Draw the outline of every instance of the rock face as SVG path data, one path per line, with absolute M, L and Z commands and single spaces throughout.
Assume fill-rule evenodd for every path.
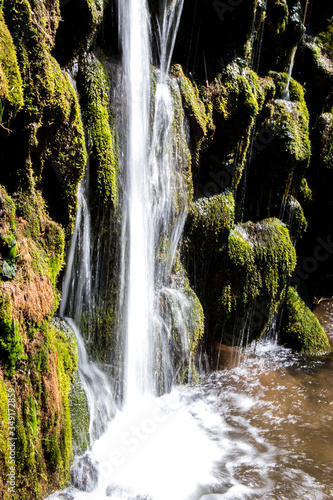
M 182 244 L 174 266 L 172 279 L 184 283 L 188 297 L 196 306 L 190 350 L 194 361 L 197 348 L 222 342 L 231 345 L 259 338 L 277 317 L 281 326 L 281 341 L 300 351 L 314 353 L 329 350 L 326 336 L 310 310 L 314 295 L 319 298 L 333 294 L 332 186 L 333 96 L 333 8 L 331 0 L 317 0 L 315 8 L 308 0 L 227 1 L 209 0 L 185 1 L 170 74 L 179 100 L 174 127 L 182 130 L 189 153 L 184 170 L 190 205 Z M 122 365 L 117 327 L 123 319 L 118 317 L 121 210 L 123 175 L 118 147 L 122 132 L 118 107 L 121 58 L 118 43 L 117 0 L 5 0 L 0 3 L 0 442 L 7 443 L 10 435 L 7 407 L 8 390 L 16 390 L 16 492 L 10 492 L 4 479 L 10 468 L 8 448 L 0 453 L 0 497 L 5 499 L 40 499 L 68 482 L 73 458 L 71 424 L 72 401 L 85 401 L 81 393 L 73 394 L 77 383 L 75 342 L 71 334 L 52 319 L 59 304 L 61 276 L 76 212 L 76 193 L 89 155 L 92 232 L 92 271 L 95 297 L 93 313 L 82 320 L 83 335 L 89 336 L 88 353 L 109 366 L 110 378 L 119 379 Z M 74 474 L 74 482 L 88 489 L 94 482 L 94 468 L 85 457 Z M 83 453 L 88 442 L 84 428 L 78 435 L 74 431 L 75 449 Z M 158 19 L 161 2 L 149 0 L 153 23 Z M 176 322 L 171 328 L 176 347 L 178 331 Z M 184 381 L 187 370 L 176 357 Z M 162 296 L 161 307 L 170 307 Z M 153 47 L 153 56 L 156 60 L 159 52 Z
M 92 492 L 97 486 L 98 478 L 98 474 L 97 470 L 95 466 L 88 455 L 84 456 L 76 459 L 72 467 L 71 472 L 71 478 L 73 486 L 81 491 L 88 492 Z

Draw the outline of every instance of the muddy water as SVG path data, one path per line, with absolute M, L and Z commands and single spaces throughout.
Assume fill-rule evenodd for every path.
M 215 472 L 217 483 L 202 491 L 204 500 L 222 499 L 309 500 L 333 499 L 333 357 L 312 358 L 304 357 L 268 341 L 249 351 L 240 358 L 222 348 L 220 365 L 226 364 L 227 368 L 213 373 L 200 385 L 191 389 L 184 397 L 193 415 L 201 424 L 205 431 L 218 445 L 221 456 Z M 320 303 L 315 312 L 333 342 L 333 301 Z M 230 366 L 234 358 L 237 366 Z M 202 408 L 206 408 L 206 417 L 201 416 L 205 413 Z M 216 420 L 212 426 L 213 414 Z M 207 408 L 211 418 L 207 417 Z M 225 356 L 228 362 L 222 361 Z

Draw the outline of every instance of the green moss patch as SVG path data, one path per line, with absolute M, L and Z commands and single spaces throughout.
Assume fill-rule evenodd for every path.
M 212 103 L 213 109 L 213 121 L 216 128 L 213 144 L 222 162 L 233 164 L 234 168 L 232 183 L 233 187 L 237 187 L 241 179 L 250 142 L 250 135 L 256 117 L 263 106 L 265 98 L 265 94 L 268 89 L 262 85 L 258 75 L 247 66 L 244 61 L 237 60 L 227 66 L 223 71 L 207 89 L 207 98 Z
M 97 59 L 94 55 L 91 54 L 85 58 L 80 67 L 80 72 L 78 76 L 78 84 L 81 95 L 81 103 L 84 122 L 87 129 L 88 139 L 88 148 L 90 159 L 91 176 L 93 176 L 97 192 L 101 201 L 106 203 L 111 202 L 116 206 L 118 201 L 117 168 L 117 136 L 115 128 L 115 120 L 112 118 L 110 106 L 110 81 L 105 67 L 101 61 Z
M 237 225 L 230 233 L 227 250 L 221 256 L 221 267 L 219 273 L 215 278 L 216 291 L 210 297 L 212 321 L 222 329 L 223 340 L 227 343 L 236 343 L 240 341 L 242 333 L 247 332 L 243 341 L 248 342 L 261 336 L 269 325 L 277 310 L 281 299 L 286 281 L 291 275 L 296 264 L 296 254 L 289 235 L 287 227 L 278 220 L 271 218 L 257 223 L 249 222 Z
M 330 351 L 330 345 L 327 337 L 319 322 L 312 312 L 299 296 L 294 288 L 289 287 L 287 294 L 282 316 L 281 329 L 281 342 L 297 351 L 309 354 L 320 354 Z
M 12 37 L 4 20 L 2 11 L 0 11 L 0 124 L 4 124 L 5 120 L 9 122 L 11 117 L 15 115 L 23 106 L 23 91 L 22 80 L 17 60 L 16 52 Z

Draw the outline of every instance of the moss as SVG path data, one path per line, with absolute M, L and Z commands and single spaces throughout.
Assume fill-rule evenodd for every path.
M 23 92 L 22 79 L 18 65 L 15 47 L 10 33 L 4 20 L 2 11 L 0 9 L 0 101 L 4 111 L 4 115 L 0 120 L 0 124 L 7 114 L 9 123 L 11 118 L 23 107 Z
M 282 291 L 287 279 L 291 276 L 296 264 L 296 254 L 290 238 L 288 229 L 278 219 L 267 219 L 257 223 L 249 222 L 237 225 L 230 233 L 227 252 L 223 257 L 223 262 L 219 285 L 217 289 L 221 291 L 218 301 L 214 303 L 217 311 L 213 316 L 223 329 L 224 340 L 228 343 L 238 342 L 241 331 L 246 328 L 249 341 L 260 336 L 265 330 L 274 316 L 280 302 Z
M 4 365 L 5 371 L 8 377 L 13 377 L 20 361 L 24 358 L 23 354 L 24 352 L 22 340 L 19 330 L 18 323 L 12 317 L 12 312 L 11 303 L 8 297 L 4 296 L 0 291 L 0 355 Z
M 13 233 L 15 233 L 16 225 L 15 226 L 16 209 L 15 204 L 12 198 L 8 194 L 5 188 L 0 185 L 0 197 L 1 223 L 1 236 L 9 237 Z
M 265 95 L 258 75 L 254 72 L 241 60 L 237 60 L 227 66 L 223 71 L 207 89 L 207 98 L 212 103 L 213 109 L 213 121 L 217 128 L 214 137 L 214 141 L 219 149 L 218 154 L 222 161 L 234 164 L 232 179 L 232 186 L 237 187 L 241 179 L 245 163 L 250 140 L 251 131 L 256 117 L 262 108 L 264 103 Z
M 317 71 L 317 78 L 320 77 L 326 80 L 331 84 L 333 76 L 333 64 L 332 59 L 326 51 L 326 47 L 325 46 L 320 39 L 317 38 L 310 40 L 306 43 L 306 47 L 310 50 L 311 55 Z
M 289 213 L 289 221 L 288 225 L 290 229 L 291 234 L 293 235 L 294 239 L 299 238 L 300 234 L 306 231 L 308 226 L 308 223 L 305 217 L 303 209 L 300 203 L 294 197 L 290 196 L 287 202 L 287 209 Z
M 87 398 L 81 384 L 78 372 L 75 372 L 69 395 L 70 413 L 71 416 L 72 432 L 73 450 L 75 455 L 83 455 L 90 443 L 89 432 L 89 412 Z
M 59 1 L 54 0 L 29 3 L 25 0 L 15 0 L 15 8 L 5 8 L 5 16 L 16 46 L 19 65 L 23 83 L 24 103 L 20 117 L 22 149 L 19 156 L 15 151 L 13 157 L 17 157 L 20 186 L 43 189 L 44 195 L 48 201 L 49 209 L 53 217 L 67 225 L 74 222 L 78 184 L 83 175 L 86 159 L 85 140 L 77 98 L 67 73 L 61 69 L 58 63 L 51 55 L 50 51 L 53 45 L 55 32 L 59 21 Z
M 260 217 L 281 216 L 280 207 L 286 205 L 289 195 L 297 199 L 301 181 L 310 162 L 311 156 L 311 148 L 309 118 L 309 114 L 302 85 L 291 78 L 289 87 L 290 93 L 290 100 L 282 98 L 286 88 L 288 76 L 284 74 L 270 72 L 270 77 L 274 82 L 276 90 L 276 96 L 273 100 L 269 101 L 263 110 L 257 124 L 258 133 L 254 144 L 255 154 L 251 158 L 251 164 L 247 178 L 247 192 L 256 191 L 255 200 L 251 201 L 251 217 Z
M 281 329 L 281 342 L 298 351 L 309 354 L 320 354 L 330 351 L 330 347 L 328 339 L 323 329 L 314 315 L 308 307 L 299 296 L 294 288 L 289 287 L 282 316 Z
M 24 494 L 24 498 L 44 498 L 53 489 L 63 488 L 69 479 L 72 458 L 71 425 L 69 407 L 69 392 L 73 374 L 77 368 L 77 357 L 75 339 L 72 333 L 67 331 L 63 332 L 56 327 L 44 322 L 35 331 L 33 341 L 25 343 L 26 358 L 12 380 L 15 395 L 16 489 L 15 494 L 6 496 L 6 485 L 0 482 L 1 498 L 19 500 Z M 7 408 L 2 378 L 0 370 L 0 414 L 1 418 L 0 433 L 0 439 L 8 436 Z M 8 467 L 5 456 L 5 461 L 0 461 L 0 468 Z
M 64 249 L 64 231 L 59 225 L 49 219 L 45 209 L 45 204 L 41 194 L 34 190 L 16 195 L 15 201 L 0 187 L 3 216 L 1 220 L 2 240 L 7 244 L 0 250 L 8 252 L 15 261 L 17 272 L 10 284 L 0 279 L 0 370 L 13 381 L 17 401 L 16 410 L 16 494 L 10 498 L 17 500 L 24 494 L 25 498 L 43 498 L 52 486 L 58 488 L 63 486 L 68 478 L 72 456 L 71 437 L 71 427 L 68 397 L 72 373 L 76 370 L 77 364 L 74 340 L 49 325 L 48 321 L 57 305 L 56 278 L 63 263 Z M 57 457 L 57 463 L 50 463 L 51 457 Z M 12 250 L 16 247 L 17 253 Z M 1 494 L 6 490 L 1 489 Z
M 27 279 L 32 279 L 30 268 L 36 273 L 49 279 L 52 285 L 54 292 L 56 292 L 56 283 L 57 277 L 64 263 L 65 238 L 64 231 L 61 226 L 50 219 L 45 208 L 45 202 L 40 192 L 33 190 L 29 193 L 17 193 L 15 198 L 17 206 L 17 212 L 21 217 L 20 230 L 19 232 L 21 237 L 19 243 L 21 254 L 18 258 L 18 264 L 22 265 L 23 271 Z M 30 255 L 25 259 L 21 258 L 27 250 Z M 29 240 L 29 248 L 26 247 L 27 240 Z M 27 260 L 29 260 L 29 266 L 27 266 Z
M 312 191 L 308 185 L 307 181 L 305 177 L 303 177 L 300 184 L 300 188 L 299 195 L 301 203 L 309 203 L 312 199 Z
M 200 148 L 208 132 L 212 132 L 214 128 L 212 120 L 212 107 L 207 101 L 205 107 L 205 102 L 200 97 L 199 90 L 195 83 L 185 76 L 182 67 L 178 64 L 171 67 L 171 74 L 177 79 L 181 93 L 183 104 L 183 108 L 190 123 L 190 128 L 192 136 L 193 145 L 195 145 L 194 160 L 194 166 L 197 166 L 199 159 Z
M 248 222 L 238 225 L 230 234 L 229 238 L 228 255 L 231 261 L 236 267 L 244 269 L 245 285 L 245 292 L 242 298 L 243 302 L 247 300 L 247 296 L 251 299 L 255 298 L 260 291 L 257 287 L 257 283 L 264 293 L 271 297 L 275 296 L 278 290 L 283 284 L 284 280 L 291 276 L 296 264 L 296 254 L 293 246 L 290 240 L 289 232 L 285 225 L 276 219 L 267 219 L 257 223 Z
M 333 169 L 333 109 L 329 112 L 323 113 L 318 119 L 317 126 L 320 137 L 321 155 L 321 159 L 326 167 L 329 169 Z
M 62 486 L 69 479 L 70 467 L 73 459 L 72 440 L 69 397 L 71 386 L 72 375 L 77 368 L 77 362 L 76 341 L 73 333 L 67 331 L 55 330 L 55 344 L 57 364 L 58 377 L 62 403 L 61 408 L 61 423 L 59 427 L 59 431 L 51 436 L 51 446 L 50 451 L 52 455 L 59 446 L 58 458 L 56 463 L 57 467 L 63 478 Z
M 308 165 L 310 158 L 311 148 L 311 144 L 309 136 L 309 114 L 304 96 L 303 86 L 291 78 L 289 89 L 291 102 L 278 99 L 274 101 L 274 114 L 270 122 L 270 126 L 279 140 L 283 141 L 285 151 L 290 158 L 289 163 L 295 164 L 299 163 Z M 282 95 L 288 78 L 286 74 L 274 74 L 278 93 Z
M 331 19 L 328 23 L 327 29 L 319 34 L 318 36 L 318 40 L 324 52 L 332 59 L 333 59 L 333 20 Z
M 187 223 L 187 237 L 198 250 L 197 245 L 199 244 L 202 251 L 209 246 L 216 244 L 220 247 L 234 225 L 235 213 L 235 204 L 233 195 L 230 190 L 224 193 L 207 198 L 202 198 L 191 204 L 190 210 Z
M 91 54 L 82 61 L 78 78 L 78 84 L 81 95 L 81 102 L 84 122 L 87 129 L 88 139 L 88 147 L 90 159 L 90 169 L 96 185 L 96 191 L 99 195 L 103 203 L 111 202 L 116 206 L 118 202 L 117 167 L 117 142 L 116 131 L 111 128 L 116 126 L 110 111 L 110 81 L 105 67 L 101 61 L 97 59 L 94 55 Z

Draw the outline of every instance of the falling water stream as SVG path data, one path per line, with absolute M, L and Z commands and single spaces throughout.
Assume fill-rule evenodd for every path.
M 187 212 L 188 198 L 182 169 L 188 154 L 180 149 L 173 130 L 176 84 L 168 76 L 171 57 L 183 2 L 178 0 L 164 2 L 164 15 L 158 20 L 160 69 L 154 70 L 155 94 L 151 95 L 152 80 L 149 18 L 145 0 L 119 0 L 120 37 L 123 49 L 123 80 L 126 104 L 123 110 L 127 141 L 124 153 L 127 176 L 124 197 L 123 255 L 122 288 L 125 292 L 126 345 L 123 406 L 116 411 L 106 376 L 88 359 L 79 329 L 79 317 L 92 287 L 89 266 L 90 219 L 85 179 L 79 190 L 79 207 L 69 255 L 60 314 L 71 317 L 67 320 L 78 340 L 80 377 L 87 396 L 91 419 L 88 475 L 92 481 L 82 481 L 82 488 L 71 487 L 50 497 L 55 499 L 208 500 L 231 499 L 319 500 L 332 499 L 333 479 L 332 421 L 333 401 L 333 358 L 309 359 L 277 345 L 275 338 L 265 340 L 241 353 L 225 347 L 216 371 L 203 375 L 200 384 L 177 387 L 172 355 L 168 348 L 173 324 L 178 324 L 181 335 L 181 351 L 184 359 L 189 359 L 189 335 L 186 318 L 191 318 L 192 305 L 181 284 L 172 282 L 171 276 Z M 163 391 L 159 390 L 161 375 L 157 377 L 157 361 L 162 375 Z M 169 305 L 161 309 L 158 305 L 163 301 Z

